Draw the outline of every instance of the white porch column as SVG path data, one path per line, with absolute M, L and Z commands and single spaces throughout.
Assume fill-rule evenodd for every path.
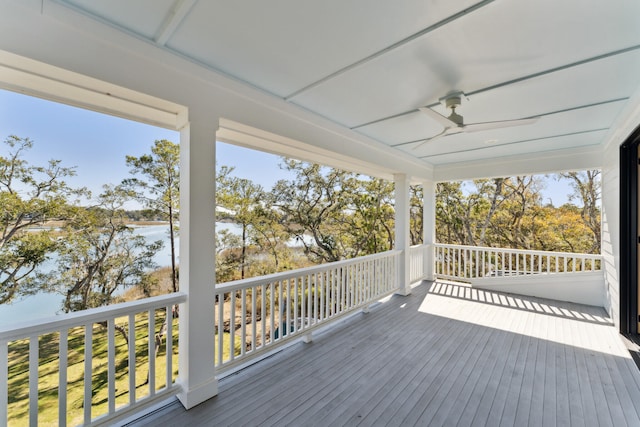
M 180 141 L 181 160 L 180 205 L 180 290 L 188 294 L 188 302 L 181 307 L 179 321 L 179 382 L 184 390 L 177 396 L 187 410 L 216 395 L 218 390 L 214 364 L 214 320 L 215 246 L 214 228 L 215 224 L 215 141 L 218 117 L 199 117 L 195 120 L 190 113 L 190 122 L 181 130 Z
M 434 256 L 435 252 L 433 245 L 436 240 L 436 201 L 435 197 L 436 185 L 433 181 L 426 181 L 422 183 L 423 191 L 423 244 L 427 246 L 426 253 L 424 277 L 427 280 L 435 280 L 435 260 Z
M 410 271 L 409 260 L 410 234 L 409 230 L 410 224 L 410 196 L 409 192 L 410 188 L 409 177 L 405 174 L 394 174 L 395 190 L 395 248 L 402 251 L 400 258 L 398 269 L 398 280 L 399 288 L 398 293 L 402 295 L 407 295 L 411 293 L 410 288 Z

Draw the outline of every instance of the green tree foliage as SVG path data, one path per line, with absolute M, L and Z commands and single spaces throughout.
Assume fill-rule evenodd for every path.
M 222 167 L 217 176 L 217 182 L 216 199 L 218 204 L 233 212 L 234 222 L 241 227 L 241 246 L 240 263 L 241 279 L 245 278 L 246 263 L 247 257 L 247 248 L 249 244 L 249 235 L 250 229 L 255 227 L 258 222 L 265 222 L 268 218 L 261 206 L 262 201 L 266 198 L 262 187 L 247 179 L 231 176 L 232 168 Z
M 577 172 L 569 172 L 561 174 L 562 177 L 570 180 L 574 192 L 571 196 L 570 200 L 578 200 L 582 205 L 580 215 L 584 223 L 591 231 L 591 248 L 590 252 L 599 253 L 601 248 L 600 244 L 601 230 L 601 215 L 599 207 L 599 203 L 601 192 L 600 170 L 588 170 Z
M 282 168 L 295 174 L 294 180 L 279 180 L 272 191 L 271 205 L 277 207 L 284 217 L 284 221 L 291 235 L 304 245 L 305 252 L 313 263 L 331 262 L 384 251 L 393 248 L 393 208 L 392 203 L 393 185 L 383 180 L 370 178 L 364 179 L 357 174 L 300 161 L 284 159 Z
M 77 190 L 70 188 L 63 179 L 74 175 L 74 169 L 62 167 L 60 161 L 52 160 L 45 166 L 30 165 L 24 158 L 24 153 L 33 147 L 33 142 L 29 139 L 10 135 L 4 142 L 5 154 L 0 156 L 0 304 L 10 302 L 16 298 L 40 292 L 41 287 L 34 277 L 36 270 L 59 245 L 53 230 L 47 229 L 37 233 L 29 232 L 30 228 L 43 225 L 48 221 L 69 219 L 73 214 L 69 200 L 86 193 L 83 189 Z
M 180 177 L 179 166 L 180 155 L 179 150 L 179 145 L 167 140 L 156 140 L 150 154 L 146 154 L 139 157 L 127 156 L 126 161 L 132 175 L 139 175 L 143 178 L 134 177 L 124 180 L 123 185 L 137 191 L 137 198 L 150 208 L 158 212 L 163 218 L 169 222 L 169 232 L 171 252 L 172 272 L 172 284 L 174 293 L 178 291 L 178 280 L 176 262 L 175 239 L 177 231 L 176 223 L 179 215 L 179 181 Z
M 259 264 L 259 270 L 255 271 L 253 275 L 263 275 L 277 272 L 287 269 L 296 268 L 291 264 L 292 258 L 292 252 L 288 245 L 290 237 L 279 210 L 260 205 L 256 207 L 256 218 L 250 230 L 250 236 L 251 240 L 256 246 L 259 253 L 265 254 L 269 254 L 270 258 L 269 262 L 263 260 Z
M 592 170 L 557 175 L 556 179 L 571 179 L 574 192 L 570 198 L 582 203 L 582 208 L 569 203 L 559 208 L 543 204 L 541 194 L 543 182 L 540 176 L 509 177 L 461 182 L 438 183 L 436 197 L 437 241 L 443 243 L 539 250 L 596 253 L 600 252 L 600 211 L 598 205 L 600 194 L 599 171 Z
M 241 241 L 240 237 L 226 229 L 224 229 L 216 232 L 215 236 L 216 240 L 216 282 L 223 283 L 237 279 L 236 275 L 241 265 L 240 251 Z
M 409 229 L 410 233 L 410 244 L 413 245 L 422 244 L 423 242 L 423 188 L 420 184 L 415 186 L 410 186 L 410 225 Z
M 126 215 L 122 207 L 132 194 L 124 189 L 106 186 L 104 192 L 99 196 L 97 206 L 89 208 L 76 208 L 77 214 L 72 221 L 68 221 L 63 230 L 64 236 L 58 248 L 57 269 L 39 278 L 51 289 L 64 295 L 63 310 L 69 312 L 107 305 L 115 301 L 119 291 L 126 287 L 137 286 L 144 288 L 150 270 L 157 267 L 153 261 L 153 256 L 163 245 L 162 241 L 147 243 L 144 237 L 133 233 L 132 229 L 125 224 Z

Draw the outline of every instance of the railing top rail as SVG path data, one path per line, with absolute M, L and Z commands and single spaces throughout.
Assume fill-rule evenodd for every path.
M 369 255 L 346 260 L 323 264 L 311 267 L 299 269 L 267 275 L 238 280 L 222 283 L 216 285 L 216 291 L 228 292 L 231 291 L 283 280 L 286 280 L 305 275 L 319 273 L 327 270 L 346 266 L 368 261 L 394 256 L 400 254 L 402 250 L 391 250 L 375 254 Z
M 107 318 L 114 318 L 155 308 L 187 302 L 187 294 L 179 292 L 122 303 L 70 313 L 24 322 L 14 325 L 9 325 L 0 327 L 0 341 L 10 341 L 23 338 L 34 335 L 39 335 L 52 332 L 93 322 L 101 321 Z
M 543 251 L 539 250 L 528 250 L 508 248 L 484 247 L 480 246 L 460 245 L 452 244 L 434 243 L 434 247 L 451 248 L 468 249 L 488 251 L 517 253 L 536 254 L 555 256 L 577 257 L 593 259 L 601 259 L 603 255 L 599 254 L 576 253 L 572 252 Z

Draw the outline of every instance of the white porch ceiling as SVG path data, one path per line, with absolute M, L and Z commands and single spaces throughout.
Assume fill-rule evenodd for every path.
M 425 0 L 370 1 L 366 0 L 302 2 L 298 0 L 252 1 L 190 0 L 62 0 L 58 2 L 209 68 L 213 69 L 436 166 L 501 157 L 534 155 L 557 150 L 595 148 L 603 144 L 608 132 L 640 84 L 640 3 L 636 0 L 510 0 L 459 1 Z M 542 116 L 538 122 L 531 125 L 449 136 L 431 141 L 415 149 L 419 142 L 442 131 L 441 125 L 417 110 L 427 105 L 446 115 L 438 100 L 451 91 L 462 91 L 467 95 L 458 111 L 468 123 Z

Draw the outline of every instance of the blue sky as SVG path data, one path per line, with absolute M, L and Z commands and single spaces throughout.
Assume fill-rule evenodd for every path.
M 31 138 L 34 142 L 34 148 L 27 154 L 27 159 L 34 164 L 43 164 L 52 159 L 59 159 L 67 167 L 76 166 L 77 176 L 69 179 L 67 183 L 77 187 L 86 186 L 95 194 L 99 193 L 102 185 L 106 183 L 116 184 L 129 175 L 124 159 L 126 155 L 139 156 L 148 152 L 156 139 L 164 139 L 179 142 L 178 132 L 155 127 L 40 99 L 0 89 L 0 138 L 4 139 L 11 135 Z M 269 190 L 277 180 L 288 176 L 278 166 L 281 157 L 257 151 L 221 143 L 217 143 L 217 161 L 219 165 L 235 166 L 234 176 L 250 179 Z M 565 203 L 571 190 L 566 181 L 548 180 L 543 194 L 545 202 L 552 198 L 555 207 Z M 2 146 L 0 154 L 4 154 Z
M 124 160 L 126 155 L 139 156 L 149 152 L 155 140 L 162 139 L 179 142 L 179 133 L 177 132 L 44 100 L 0 89 L 0 138 L 5 139 L 10 135 L 29 138 L 34 141 L 34 146 L 25 157 L 34 164 L 43 164 L 52 159 L 62 160 L 63 165 L 76 167 L 77 176 L 67 181 L 74 186 L 87 186 L 95 195 L 105 183 L 117 184 L 129 174 Z M 281 157 L 223 143 L 217 143 L 217 160 L 220 165 L 235 166 L 234 175 L 251 179 L 266 188 L 271 188 L 275 182 L 286 174 L 277 167 Z

